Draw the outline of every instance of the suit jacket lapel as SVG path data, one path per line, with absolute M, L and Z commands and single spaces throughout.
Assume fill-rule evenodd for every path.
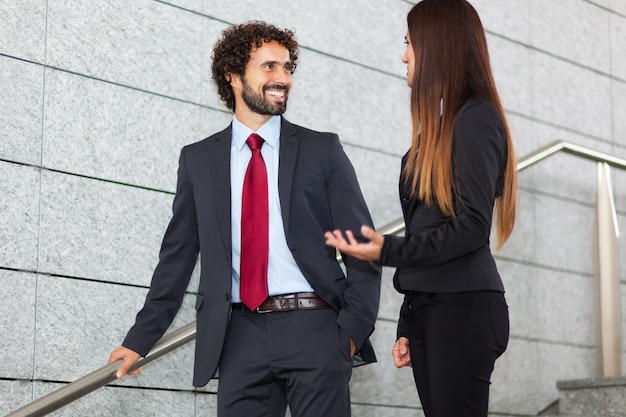
M 296 164 L 297 156 L 299 148 L 299 143 L 294 126 L 283 118 L 282 119 L 280 142 L 278 181 L 279 195 L 284 228 L 286 236 L 288 234 L 291 196 L 292 186 Z
M 232 124 L 229 127 L 215 135 L 211 144 L 209 155 L 210 176 L 217 217 L 225 247 L 226 247 L 229 254 L 232 248 L 231 227 L 231 203 L 230 174 L 230 155 L 232 135 Z

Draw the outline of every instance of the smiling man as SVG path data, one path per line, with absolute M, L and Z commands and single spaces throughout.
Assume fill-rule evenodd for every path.
M 380 294 L 380 269 L 373 264 L 345 257 L 345 274 L 336 259 L 335 251 L 325 244 L 325 230 L 359 230 L 362 224 L 373 225 L 353 170 L 336 134 L 315 132 L 284 120 L 299 48 L 292 32 L 261 22 L 252 22 L 226 29 L 214 48 L 212 71 L 221 98 L 234 113 L 233 122 L 224 130 L 181 150 L 173 214 L 163 242 L 146 301 L 121 346 L 113 351 L 108 362 L 123 359 L 117 375 L 121 379 L 141 356 L 145 356 L 170 325 L 181 303 L 200 252 L 201 273 L 197 295 L 197 331 L 193 385 L 204 386 L 219 370 L 218 417 L 284 417 L 288 404 L 293 417 L 350 416 L 349 382 L 353 365 L 376 361 L 368 338 L 374 329 Z

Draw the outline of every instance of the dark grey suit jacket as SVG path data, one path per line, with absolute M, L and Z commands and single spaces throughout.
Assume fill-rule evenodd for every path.
M 145 356 L 170 325 L 180 306 L 199 253 L 201 261 L 201 272 L 196 304 L 197 316 L 196 352 L 194 370 L 194 386 L 203 386 L 215 375 L 229 321 L 232 268 L 230 168 L 231 126 L 204 140 L 184 147 L 180 156 L 177 190 L 173 205 L 173 214 L 162 243 L 159 259 L 145 303 L 122 345 Z M 338 324 L 357 345 L 359 354 L 355 357 L 365 363 L 375 361 L 375 356 L 368 338 L 373 331 L 378 309 L 380 290 L 380 267 L 345 256 L 346 275 L 336 260 L 334 249 L 325 245 L 324 231 L 336 229 L 359 231 L 362 224 L 373 225 L 358 184 L 354 170 L 343 150 L 336 134 L 315 132 L 292 124 L 282 118 L 279 163 L 279 191 L 283 221 L 287 243 L 299 267 L 315 292 L 338 312 Z

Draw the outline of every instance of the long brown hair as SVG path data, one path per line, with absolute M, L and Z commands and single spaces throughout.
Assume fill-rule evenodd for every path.
M 493 106 L 501 116 L 505 131 L 508 149 L 503 191 L 495 200 L 498 249 L 503 245 L 513 230 L 516 208 L 517 173 L 516 160 L 507 120 L 492 75 L 485 33 L 479 17 L 473 7 L 466 0 L 423 0 L 413 7 L 407 17 L 409 40 L 414 53 L 414 68 L 411 89 L 411 108 L 413 127 L 412 142 L 403 176 L 415 195 L 429 205 L 436 204 L 447 216 L 454 217 L 453 194 L 457 192 L 452 163 L 453 128 L 456 115 L 465 101 L 472 96 L 480 98 Z

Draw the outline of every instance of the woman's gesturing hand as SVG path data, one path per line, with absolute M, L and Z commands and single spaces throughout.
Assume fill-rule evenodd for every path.
M 384 242 L 384 236 L 378 233 L 370 227 L 364 225 L 361 228 L 361 234 L 370 241 L 366 243 L 359 243 L 350 229 L 345 232 L 345 237 L 341 230 L 337 229 L 333 231 L 329 231 L 325 233 L 326 240 L 326 244 L 336 248 L 341 252 L 361 260 L 372 261 L 377 261 L 380 257 L 381 250 Z

